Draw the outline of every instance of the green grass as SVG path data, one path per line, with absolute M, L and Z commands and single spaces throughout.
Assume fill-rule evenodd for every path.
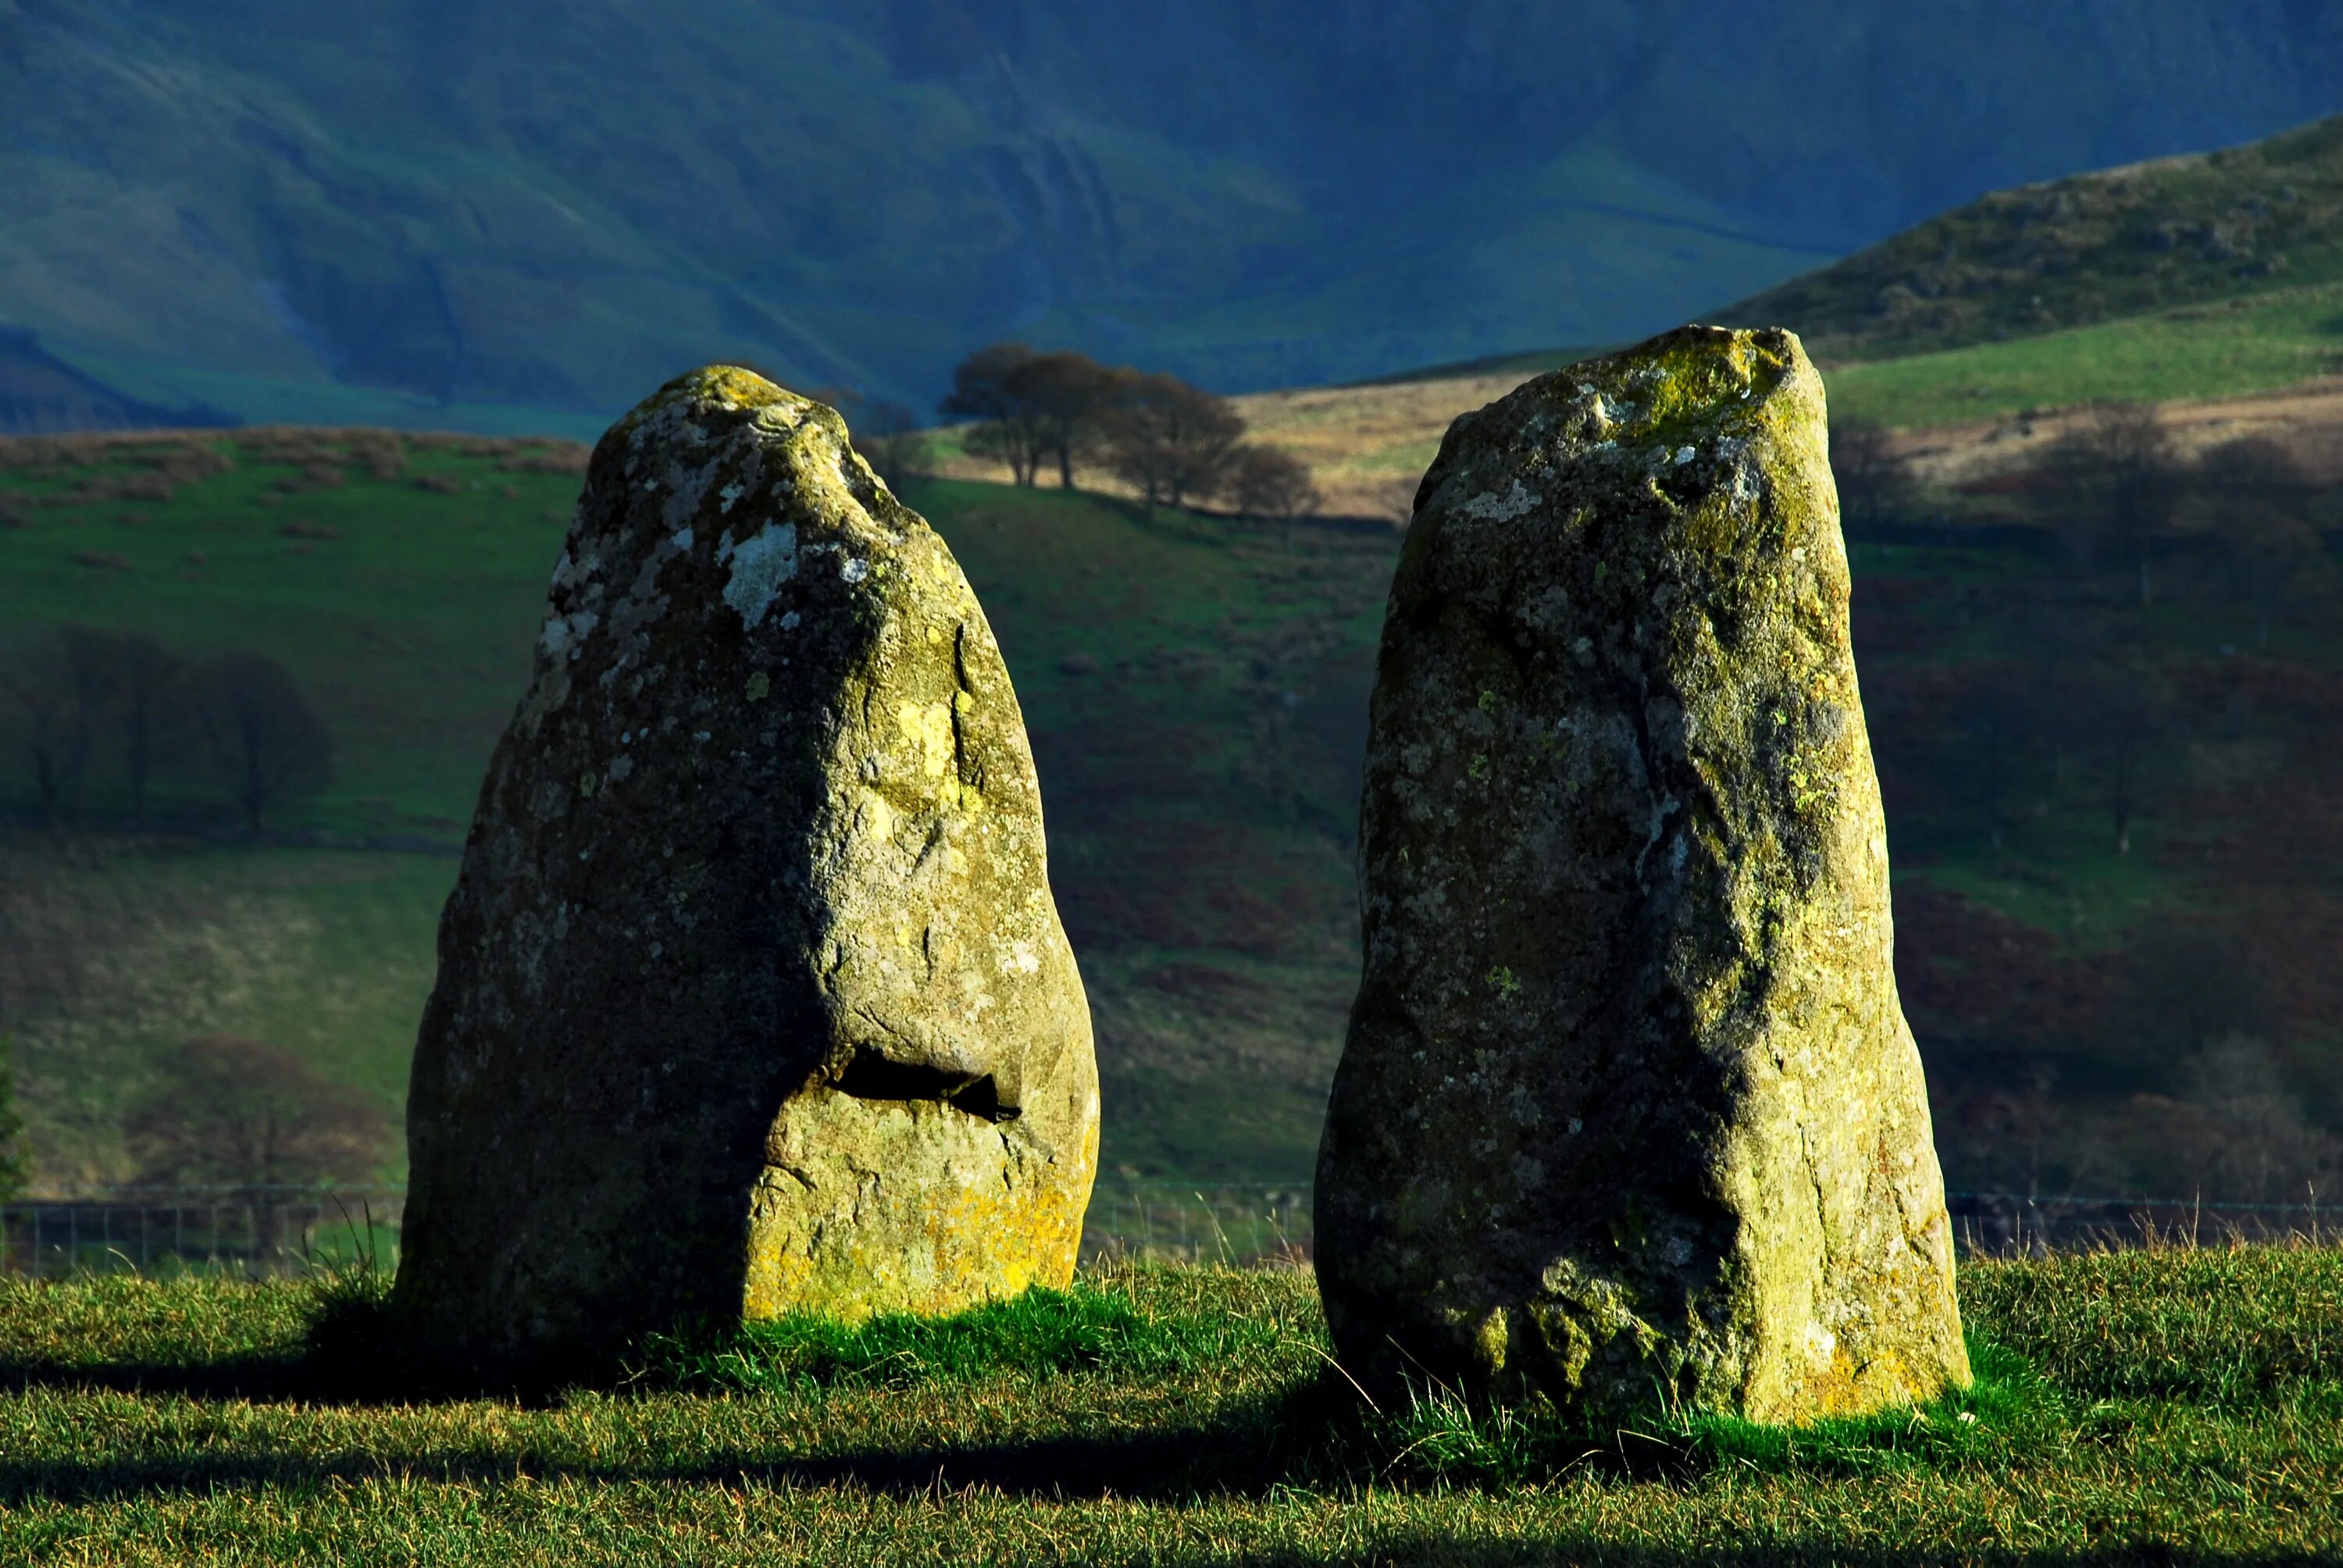
M 794 1563 L 1403 1563 L 2310 1561 L 2343 1552 L 2343 1385 L 2332 1351 L 2343 1254 L 2253 1249 L 1969 1262 L 1960 1274 L 1980 1382 L 1926 1409 L 1789 1432 L 1708 1418 L 1659 1419 L 1592 1441 L 1533 1417 L 1473 1415 L 1429 1398 L 1411 1412 L 1365 1412 L 1333 1372 L 1308 1274 L 1148 1268 L 1087 1277 L 1073 1290 L 940 1323 L 792 1333 L 786 1374 L 741 1378 L 715 1366 L 539 1401 L 399 1397 L 377 1376 L 352 1384 L 348 1344 L 311 1347 L 310 1323 L 374 1298 L 347 1275 L 319 1283 L 103 1279 L 0 1285 L 0 1562 Z
M 159 1053 L 194 1032 L 245 1033 L 299 1050 L 331 1075 L 398 1104 L 454 858 L 317 845 L 299 834 L 459 845 L 489 752 L 526 681 L 547 578 L 578 487 L 576 476 L 518 471 L 530 453 L 488 443 L 403 444 L 400 471 L 377 477 L 357 451 L 343 454 L 341 484 L 294 490 L 305 463 L 270 433 L 191 437 L 235 465 L 157 499 L 89 493 L 154 477 L 134 448 L 1 468 L 0 626 L 72 622 L 149 632 L 189 654 L 247 646 L 286 661 L 325 716 L 336 745 L 336 782 L 272 823 L 294 837 L 267 847 L 114 833 L 126 802 L 118 768 L 101 755 L 88 805 L 106 833 L 55 846 L 0 825 L 0 879 L 35 891 L 0 919 L 45 968 L 25 989 L 0 978 L 0 1010 L 20 1039 L 39 1168 L 52 1183 L 121 1178 L 120 1111 L 149 1085 Z M 1302 528 L 1292 542 L 1232 525 L 1081 495 L 914 480 L 905 497 L 938 524 L 972 580 L 1001 639 L 1039 758 L 1056 887 L 1091 991 L 1112 1118 L 1106 1168 L 1201 1179 L 1291 1176 L 1308 1168 L 1354 965 L 1349 843 L 1367 678 L 1389 563 L 1390 541 Z M 186 773 L 160 791 L 165 817 L 205 811 L 210 785 Z M 13 759 L 0 776 L 0 811 L 25 799 Z M 321 433 L 295 445 L 338 449 L 343 438 Z
M 2147 401 L 2235 396 L 2288 387 L 2343 368 L 2343 284 L 2329 284 L 2097 324 L 2043 335 L 1871 361 L 1831 364 L 1824 374 L 1834 417 L 1916 427 L 1992 418 L 2031 407 L 2048 407 L 2101 398 Z
M 336 784 L 280 819 L 279 843 L 119 834 L 119 769 L 102 757 L 91 802 L 105 831 L 55 844 L 0 826 L 0 1020 L 16 1036 L 42 1179 L 91 1183 L 128 1174 L 119 1123 L 176 1041 L 206 1031 L 277 1041 L 396 1110 L 432 963 L 437 912 L 457 869 L 452 856 L 354 848 L 359 839 L 457 845 L 488 753 L 518 696 L 577 478 L 518 469 L 532 455 L 509 444 L 403 442 L 395 475 L 346 452 L 340 484 L 305 489 L 298 450 L 348 438 L 249 432 L 191 437 L 236 462 L 158 500 L 89 492 L 154 477 L 135 446 L 0 468 L 0 625 L 66 621 L 147 630 L 190 652 L 247 644 L 287 660 L 324 710 L 338 750 Z M 1083 495 L 952 480 L 904 486 L 961 560 L 1001 639 L 1032 737 L 1050 828 L 1052 880 L 1084 973 L 1101 1047 L 1107 1175 L 1292 1185 L 1308 1173 L 1357 968 L 1352 859 L 1364 710 L 1394 540 L 1302 528 L 1293 537 Z M 2012 1050 L 2060 1060 L 2106 1097 L 2170 1093 L 2167 1056 L 2139 1049 L 2117 988 L 2134 940 L 2176 921 L 2227 926 L 2233 950 L 2270 957 L 2264 983 L 2285 1009 L 2262 1023 L 2311 1087 L 2343 1082 L 2314 925 L 2289 878 L 2315 881 L 2332 862 L 2323 708 L 2343 670 L 2332 618 L 2312 605 L 2281 621 L 2269 656 L 2222 658 L 2254 630 L 2206 555 L 2177 557 L 2148 614 L 2046 550 L 1856 545 L 1855 611 L 1867 716 L 1886 791 L 1900 910 L 1931 898 L 2004 921 L 1906 926 L 1903 990 L 1943 1102 L 1995 1086 Z M 2052 668 L 2047 627 L 2135 650 L 2170 691 L 2184 739 L 2142 807 L 2133 854 L 2118 855 L 2087 755 L 2032 756 L 1996 846 L 1974 794 L 1964 680 L 1990 663 Z M 2269 821 L 2293 822 L 2300 848 L 2287 867 L 2255 859 Z M 2027 986 L 1977 989 L 2016 950 L 2033 966 Z M 163 791 L 167 812 L 205 809 L 207 787 L 187 780 Z M 1966 351 L 1977 359 L 2048 352 L 2048 337 Z M 0 811 L 25 799 L 21 771 L 0 772 Z M 2276 295 L 2241 313 L 2328 309 Z

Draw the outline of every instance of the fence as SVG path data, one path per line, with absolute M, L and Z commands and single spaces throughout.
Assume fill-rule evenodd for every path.
M 199 1269 L 256 1276 L 293 1272 L 321 1261 L 348 1261 L 368 1256 L 386 1261 L 394 1256 L 404 1202 L 404 1191 L 394 1188 L 325 1190 L 304 1187 L 169 1188 L 110 1189 L 68 1196 L 26 1199 L 0 1207 L 0 1241 L 9 1270 L 44 1278 L 82 1271 L 136 1271 L 149 1275 Z
M 289 1273 L 320 1263 L 369 1257 L 386 1265 L 395 1258 L 405 1201 L 401 1189 L 123 1188 L 0 1205 L 0 1241 L 8 1270 L 47 1278 L 87 1271 L 128 1271 L 154 1274 L 196 1269 L 254 1276 Z M 2053 1196 L 1956 1191 L 1948 1196 L 1955 1237 L 1965 1254 L 2003 1255 L 2092 1247 L 2300 1238 L 2331 1243 L 2343 1238 L 2343 1217 L 2318 1206 L 2207 1201 L 2195 1199 Z M 1312 1191 L 1308 1183 L 1196 1183 L 1166 1181 L 1101 1181 L 1093 1194 L 1081 1245 L 1084 1261 L 1122 1258 L 1251 1264 L 1307 1262 L 1312 1248 Z
M 2343 1215 L 2313 1201 L 2298 1204 L 2207 1201 L 2197 1198 L 2149 1198 L 1954 1191 L 1947 1198 L 1956 1242 L 1966 1254 L 1995 1256 L 2149 1245 L 2226 1244 L 2231 1241 L 2303 1241 L 2331 1245 L 2343 1241 Z

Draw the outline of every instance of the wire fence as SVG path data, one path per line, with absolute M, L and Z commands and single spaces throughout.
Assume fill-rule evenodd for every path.
M 83 1272 L 129 1271 L 165 1276 L 191 1270 L 262 1278 L 366 1260 L 388 1267 L 396 1260 L 406 1193 L 398 1188 L 116 1188 L 0 1204 L 0 1262 L 17 1274 L 53 1278 Z M 2004 1256 L 2108 1247 L 2294 1241 L 2332 1245 L 2343 1241 L 2343 1216 L 2310 1199 L 2298 1205 L 2182 1199 L 1954 1191 L 1947 1200 L 1956 1243 L 1966 1255 Z M 1081 1255 L 1085 1262 L 1121 1259 L 1306 1267 L 1312 1254 L 1312 1190 L 1308 1183 L 1200 1183 L 1158 1181 L 1100 1182 L 1088 1212 Z
M 2343 1214 L 2331 1206 L 2322 1208 L 2311 1191 L 2300 1204 L 2206 1200 L 2201 1198 L 2065 1195 L 1954 1191 L 1947 1198 L 1956 1243 L 1966 1255 L 1997 1256 L 2154 1246 L 2227 1245 L 2231 1242 L 2302 1242 L 2332 1245 L 2343 1241 Z
M 23 1200 L 0 1206 L 0 1242 L 10 1271 L 51 1279 L 80 1272 L 131 1271 L 157 1276 L 200 1269 L 258 1277 L 367 1259 L 385 1263 L 394 1260 L 405 1199 L 404 1190 L 387 1187 L 324 1190 L 307 1186 L 117 1188 Z

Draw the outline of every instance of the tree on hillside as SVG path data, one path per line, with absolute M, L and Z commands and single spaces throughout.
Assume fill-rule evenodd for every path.
M 2290 605 L 2330 599 L 2337 592 L 2338 570 L 2317 529 L 2305 519 L 2278 508 L 2247 500 L 2227 509 L 2217 527 L 2227 585 L 2255 617 L 2257 647 L 2268 647 L 2274 619 Z
M 2168 711 L 2150 673 L 2144 668 L 2101 663 L 2074 672 L 2065 701 L 2062 726 L 2073 737 L 2102 809 L 2107 812 L 2117 855 L 2129 854 L 2135 821 L 2166 780 L 2174 759 L 2176 739 Z
M 134 826 L 146 825 L 150 790 L 160 758 L 176 748 L 186 726 L 185 694 L 189 673 L 186 662 L 145 633 L 117 634 L 114 648 L 115 730 L 119 739 L 129 789 Z
M 165 1064 L 156 1085 L 134 1108 L 124 1129 L 142 1182 L 266 1188 L 370 1181 L 378 1177 L 391 1151 L 393 1126 L 383 1107 L 369 1096 L 325 1078 L 297 1054 L 280 1047 L 242 1037 L 214 1035 L 186 1040 Z
M 324 788 L 331 775 L 331 743 L 325 726 L 287 670 L 276 660 L 250 651 L 230 651 L 205 664 L 196 677 L 196 708 L 201 730 L 220 778 L 250 832 L 258 833 L 268 812 Z
M 1071 350 L 1037 353 L 1021 344 L 997 344 L 974 351 L 955 368 L 953 388 L 940 407 L 945 414 L 980 421 L 967 441 L 967 450 L 1004 460 L 1018 484 L 1033 485 L 1044 461 L 1055 462 L 1061 487 L 1072 488 L 1074 465 L 1099 446 L 1104 417 L 1132 374 L 1112 370 Z
M 15 754 L 30 776 L 36 820 L 45 828 L 55 826 L 61 816 L 74 742 L 74 705 L 71 671 L 55 631 L 40 628 L 13 637 L 0 650 L 0 742 Z
M 67 819 L 78 821 L 82 816 L 91 762 L 100 736 L 105 731 L 116 697 L 118 674 L 114 634 L 78 625 L 66 625 L 57 632 L 58 645 L 65 658 L 71 717 L 66 730 L 64 794 Z
M 1022 344 L 1002 343 L 976 349 L 954 368 L 952 388 L 940 407 L 945 415 L 978 421 L 966 449 L 1000 457 L 1009 465 L 1015 484 L 1030 487 L 1045 449 L 1041 419 L 1020 378 L 1037 356 Z
M 2275 1051 L 2265 1042 L 2239 1033 L 2207 1043 L 2181 1068 L 2179 1116 L 2168 1158 L 2177 1158 L 2191 1181 L 2214 1196 L 2239 1201 L 2299 1201 L 2308 1189 L 2329 1192 L 2343 1171 L 2343 1142 L 2304 1118 L 2301 1094 L 2288 1086 Z
M 2155 407 L 2118 400 L 2093 403 L 2045 455 L 2044 468 L 2059 491 L 2066 536 L 2085 558 L 2111 558 L 2125 566 L 2136 578 L 2139 603 L 2144 608 L 2151 602 L 2151 564 L 2156 543 L 2170 530 L 2187 476 Z
M 1110 464 L 1116 475 L 1140 490 L 1150 510 L 1160 503 L 1178 508 L 1190 498 L 1213 494 L 1223 486 L 1246 426 L 1230 401 L 1161 373 L 1131 377 L 1103 421 Z
M 1013 388 L 1030 408 L 1034 424 L 1037 457 L 1055 459 L 1061 488 L 1074 488 L 1074 463 L 1096 451 L 1103 437 L 1102 421 L 1134 373 L 1112 370 L 1076 352 L 1056 352 L 1036 356 L 1012 377 Z
M 1316 512 L 1323 501 L 1308 466 L 1284 450 L 1257 443 L 1244 443 L 1234 449 L 1222 491 L 1240 516 L 1282 524 L 1290 541 L 1294 520 Z
M 1885 427 L 1868 421 L 1850 420 L 1833 423 L 1829 432 L 1830 464 L 1837 486 L 1843 525 L 1850 531 L 1894 526 L 1907 519 L 1914 508 L 1917 487 L 1909 466 Z
M 2224 442 L 2207 449 L 2197 460 L 2192 477 L 2195 489 L 2217 500 L 2251 499 L 2288 511 L 2308 515 L 2319 491 L 2293 449 L 2267 437 L 2246 437 Z
M 2245 437 L 2218 445 L 2199 457 L 2193 476 L 2191 516 L 2219 545 L 2226 587 L 2255 617 L 2258 646 L 2268 646 L 2273 620 L 2291 604 L 2318 601 L 2336 592 L 2338 572 L 2318 531 L 2314 516 L 2318 489 L 2291 450 L 2266 437 Z

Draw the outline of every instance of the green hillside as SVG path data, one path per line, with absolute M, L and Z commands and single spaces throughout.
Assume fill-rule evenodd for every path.
M 1969 498 L 1966 511 L 2006 525 L 1966 544 L 1856 545 L 1855 638 L 1896 853 L 1899 980 L 1929 1066 L 1942 1146 L 1956 1183 L 2157 1183 L 2183 1162 L 2208 1191 L 2278 1201 L 2343 1149 L 2343 980 L 2329 960 L 2343 938 L 2342 642 L 2333 616 L 2338 568 L 2309 522 L 2248 535 L 2241 556 L 2210 513 L 2157 545 L 2147 603 L 2126 559 L 2076 554 L 2089 541 L 2030 500 Z M 261 842 L 247 841 L 191 742 L 157 781 L 148 829 L 134 829 L 119 748 L 98 745 L 75 821 L 39 830 L 26 752 L 0 717 L 0 1030 L 15 1035 L 37 1157 L 50 1181 L 117 1180 L 132 1172 L 122 1124 L 189 1036 L 246 1035 L 282 1046 L 395 1113 L 432 968 L 432 930 L 486 759 L 525 680 L 545 582 L 576 492 L 578 449 L 555 443 L 265 430 L 161 438 L 0 443 L 0 675 L 42 629 L 69 622 L 149 633 L 187 656 L 244 647 L 282 659 L 325 717 L 337 751 L 330 784 L 277 810 Z M 1290 1182 L 1307 1174 L 1358 960 L 1352 860 L 1366 691 L 1395 538 L 1307 526 L 1282 534 L 1074 493 L 911 479 L 903 492 L 944 533 L 989 609 L 1027 711 L 1049 819 L 1053 882 L 1095 1007 L 1105 1089 L 1108 1172 Z M 2274 578 L 2266 544 L 2309 541 Z M 2248 1169 L 2238 1149 L 2285 1151 Z
M 1800 333 L 1816 357 L 1835 362 L 1875 361 L 2046 335 L 2123 318 L 2154 317 L 2343 281 L 2343 116 L 2242 146 L 1999 190 L 1906 229 L 1846 258 L 1718 310 L 1718 322 L 1784 325 Z M 2328 337 L 2337 336 L 2331 311 L 2321 320 Z
M 527 677 L 531 638 L 578 479 L 577 450 L 541 444 L 266 432 L 153 444 L 0 446 L 0 659 L 11 628 L 69 623 L 147 631 L 188 655 L 246 647 L 284 660 L 329 721 L 337 751 L 333 783 L 287 814 L 271 848 L 209 838 L 217 787 L 192 763 L 166 776 L 155 808 L 168 833 L 128 834 L 119 773 L 101 758 L 76 832 L 0 831 L 0 1032 L 15 1031 L 44 1171 L 52 1180 L 125 1175 L 117 1122 L 167 1048 L 193 1033 L 246 1033 L 288 1046 L 395 1106 L 431 969 L 431 935 L 488 755 Z M 1107 1168 L 1292 1180 L 1306 1171 L 1356 960 L 1349 848 L 1368 672 L 1389 561 L 1389 539 L 1304 528 L 1291 544 L 1233 527 L 1082 497 L 914 481 L 905 496 L 940 525 L 986 603 L 1020 688 L 1044 783 L 1054 880 L 1092 993 L 1113 1105 Z M 22 807 L 25 773 L 1 725 L 0 802 Z M 231 456 L 226 472 L 188 465 L 189 448 Z

